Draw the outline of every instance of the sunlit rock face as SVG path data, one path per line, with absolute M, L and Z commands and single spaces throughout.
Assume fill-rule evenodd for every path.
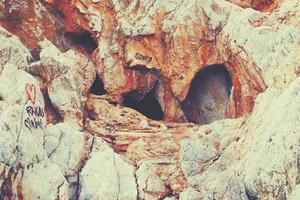
M 30 200 L 34 199 L 59 200 L 95 199 L 116 200 L 147 200 L 234 199 L 238 200 L 261 199 L 299 199 L 300 83 L 300 4 L 299 0 L 254 0 L 250 1 L 232 0 L 141 0 L 137 1 L 115 0 L 0 0 L 0 199 Z

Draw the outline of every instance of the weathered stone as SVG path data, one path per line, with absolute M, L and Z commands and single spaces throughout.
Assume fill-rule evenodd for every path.
M 10 64 L 6 64 L 0 77 L 1 99 L 7 103 L 7 107 L 1 114 L 0 120 L 1 128 L 1 139 L 0 143 L 1 159 L 1 197 L 5 198 L 14 199 L 21 197 L 25 199 L 47 199 L 51 200 L 58 199 L 70 199 L 67 191 L 68 185 L 58 166 L 49 163 L 46 153 L 43 148 L 43 134 L 46 123 L 44 108 L 44 101 L 37 81 L 29 74 L 22 70 L 17 69 L 16 65 Z M 7 85 L 13 86 L 9 89 Z
M 57 28 L 55 23 L 60 21 L 55 19 L 56 17 L 51 15 L 48 9 L 43 5 L 43 1 L 25 0 L 11 0 L 9 1 L 0 1 L 0 25 L 5 28 L 10 32 L 16 35 L 25 45 L 32 53 L 34 58 L 37 59 L 39 54 L 38 45 L 39 42 L 47 39 L 53 42 L 58 45 L 62 43 L 61 42 L 57 33 L 59 28 Z
M 137 178 L 137 182 L 139 193 L 140 198 L 145 200 L 149 200 L 160 199 L 164 197 L 168 193 L 167 189 L 161 179 L 155 172 L 151 163 L 141 163 L 136 173 Z
M 90 156 L 91 157 L 87 162 L 80 174 L 80 186 L 81 190 L 79 199 L 112 199 L 129 200 L 137 198 L 137 191 L 135 179 L 133 166 L 122 160 L 122 158 L 118 155 L 110 148 L 104 143 L 100 142 L 100 146 L 96 146 Z
M 10 63 L 15 65 L 20 69 L 28 67 L 28 62 L 33 59 L 32 58 L 30 53 L 27 48 L 23 45 L 17 37 L 11 34 L 4 29 L 4 28 L 0 27 L 0 39 L 1 43 L 0 50 L 0 75 L 5 65 Z
M 251 117 L 238 129 L 239 133 L 238 140 L 231 142 L 227 148 L 214 160 L 209 164 L 204 173 L 191 173 L 187 175 L 187 180 L 205 197 L 213 196 L 218 198 L 226 194 L 235 199 L 245 199 L 246 197 L 268 199 L 279 199 L 283 198 L 293 191 L 297 183 L 297 164 L 299 148 L 297 132 L 299 128 L 299 109 L 297 108 L 299 103 L 299 77 L 291 85 L 282 92 L 278 89 L 270 88 L 257 99 L 257 104 Z M 189 166 L 195 166 L 192 161 Z M 191 149 L 195 154 L 197 151 Z M 219 188 L 216 194 L 216 188 Z M 203 164 L 201 161 L 197 163 Z M 221 184 L 224 187 L 220 188 Z
M 86 155 L 89 151 L 90 146 L 88 143 L 88 139 L 86 139 L 84 133 L 80 131 L 80 127 L 76 124 L 71 122 L 60 123 L 62 124 L 51 125 L 47 125 L 44 136 L 44 147 L 47 152 L 49 158 L 51 162 L 57 164 L 60 168 L 65 176 L 72 176 L 77 172 L 80 167 L 81 162 L 85 159 Z
M 6 199 L 146 199 L 196 199 L 232 199 L 237 200 L 260 199 L 297 199 L 299 191 L 299 123 L 300 59 L 299 55 L 300 45 L 300 0 L 246 0 L 172 0 L 168 1 L 84 0 L 71 1 L 63 0 L 0 0 L 0 43 L 0 197 Z M 220 68 L 209 72 L 215 66 Z
M 194 200 L 201 199 L 201 194 L 197 191 L 193 189 L 190 188 L 185 191 L 181 193 L 180 194 L 179 200 Z
M 7 147 L 0 149 L 4 151 L 2 155 L 5 162 L 10 165 L 14 164 L 16 166 L 20 165 L 24 167 L 30 164 L 36 163 L 45 159 L 46 156 L 43 149 L 43 133 L 46 122 L 44 112 L 44 101 L 37 82 L 31 75 L 22 70 L 18 70 L 16 66 L 11 64 L 6 64 L 4 69 L 0 77 L 0 95 L 4 101 L 8 103 L 8 107 L 2 112 L 0 121 L 2 129 L 1 134 L 3 135 L 1 144 Z M 12 87 L 8 89 L 7 85 L 11 85 Z
M 90 60 L 85 57 L 81 54 L 70 50 L 62 54 L 55 46 L 48 42 L 42 44 L 43 48 L 40 55 L 41 59 L 40 67 L 42 68 L 44 74 L 41 75 L 45 77 L 47 81 L 48 91 L 51 102 L 54 106 L 65 119 L 83 119 L 83 111 L 88 92 L 95 78 L 95 70 L 93 65 Z
M 288 197 L 289 200 L 294 200 L 299 199 L 300 195 L 300 191 L 299 186 L 298 184 L 295 189 Z
M 35 164 L 33 168 L 24 170 L 24 175 L 20 187 L 22 189 L 21 194 L 24 199 L 38 199 L 53 200 L 57 199 L 64 200 L 69 200 L 68 187 L 68 183 L 65 179 L 58 166 L 54 164 L 46 163 L 42 163 L 40 164 L 36 165 Z

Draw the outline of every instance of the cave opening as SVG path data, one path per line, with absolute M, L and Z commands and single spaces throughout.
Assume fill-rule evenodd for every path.
M 104 87 L 104 85 L 98 74 L 96 74 L 96 76 L 95 80 L 92 85 L 90 89 L 90 93 L 96 95 L 103 95 L 107 93 L 107 92 Z
M 232 83 L 231 76 L 225 65 L 219 64 L 215 64 L 206 67 L 197 73 L 192 81 L 189 91 L 186 98 L 182 103 L 182 108 L 185 115 L 188 121 L 193 123 L 202 124 L 206 124 L 211 123 L 217 120 L 223 119 L 226 117 L 226 113 L 232 88 Z
M 129 93 L 124 96 L 124 98 L 123 102 L 124 106 L 129 107 L 137 111 L 142 114 L 148 118 L 155 120 L 163 120 L 164 116 L 164 114 L 161 107 L 159 103 L 155 97 L 155 91 L 153 88 L 151 91 L 145 94 L 143 91 L 138 91 L 136 90 Z
M 89 32 L 85 30 L 82 30 L 78 32 L 65 32 L 64 35 L 64 39 L 72 46 L 79 48 L 83 48 L 88 54 L 92 54 L 98 46 L 97 42 L 95 41 L 90 32 Z

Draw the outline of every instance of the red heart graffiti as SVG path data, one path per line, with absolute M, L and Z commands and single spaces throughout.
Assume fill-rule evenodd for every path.
M 33 104 L 34 106 L 36 99 L 36 88 L 34 84 L 26 84 L 26 87 L 25 88 L 28 98 Z

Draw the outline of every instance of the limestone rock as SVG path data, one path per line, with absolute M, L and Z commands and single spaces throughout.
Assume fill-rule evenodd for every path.
M 82 161 L 85 159 L 86 155 L 89 151 L 89 146 L 86 141 L 87 140 L 83 132 L 81 132 L 77 124 L 70 122 L 60 123 L 62 124 L 51 125 L 47 125 L 44 136 L 44 147 L 47 152 L 49 158 L 51 162 L 57 164 L 60 168 L 65 176 L 69 176 L 73 175 L 77 172 Z
M 62 44 L 58 35 L 56 34 L 60 32 L 60 26 L 57 22 L 54 16 L 50 15 L 49 11 L 43 3 L 43 1 L 19 0 L 12 0 L 8 1 L 0 1 L 0 25 L 5 28 L 10 32 L 16 35 L 25 45 L 29 49 L 32 54 L 34 59 L 39 59 L 39 52 L 38 43 L 43 40 L 47 39 L 58 45 Z
M 188 179 L 206 170 L 206 168 L 219 159 L 223 152 L 231 143 L 239 140 L 239 135 L 240 133 L 235 130 L 243 123 L 242 120 L 222 120 L 214 123 L 208 126 L 203 126 L 197 130 L 197 134 L 199 134 L 199 137 L 186 139 L 181 140 L 180 157 L 181 155 L 181 167 L 183 170 L 183 172 Z
M 21 42 L 17 37 L 11 34 L 6 30 L 4 28 L 0 27 L 0 39 L 1 43 L 0 52 L 0 75 L 5 65 L 10 63 L 16 65 L 19 69 L 23 68 L 23 69 L 27 67 L 29 63 L 28 62 L 33 58 L 28 50 Z
M 44 111 L 44 102 L 38 82 L 29 74 L 24 71 L 19 69 L 15 65 L 8 63 L 5 67 L 0 77 L 1 99 L 5 101 L 7 106 L 1 114 L 0 120 L 1 128 L 1 140 L 0 144 L 1 154 L 1 182 L 1 197 L 5 198 L 14 199 L 21 196 L 25 199 L 65 199 L 69 199 L 68 188 L 68 184 L 57 166 L 48 162 L 48 158 L 43 147 L 44 140 L 43 139 L 44 129 L 46 125 L 46 121 Z M 8 88 L 7 84 L 14 87 Z
M 90 60 L 85 57 L 79 53 L 77 53 L 72 50 L 62 53 L 53 45 L 48 42 L 43 44 L 43 49 L 40 54 L 41 60 L 41 66 L 44 71 L 43 75 L 46 79 L 48 84 L 48 91 L 50 99 L 52 103 L 58 110 L 61 115 L 65 118 L 71 118 L 76 119 L 76 115 L 80 120 L 83 116 L 83 109 L 85 105 L 86 98 L 88 91 L 92 84 L 95 78 L 95 70 L 93 65 Z
M 175 197 L 168 197 L 164 198 L 164 200 L 177 200 L 177 198 Z
M 79 199 L 118 199 L 122 200 L 137 199 L 137 191 L 134 173 L 134 169 L 131 165 L 126 162 L 110 148 L 104 143 L 100 143 L 100 147 L 96 147 L 92 153 L 91 152 L 90 158 L 82 170 L 80 174 L 80 184 L 81 190 L 80 194 Z M 98 152 L 97 148 L 102 149 Z
M 194 200 L 201 199 L 201 194 L 195 190 L 194 190 L 190 188 L 185 191 L 181 193 L 180 194 L 179 200 Z
M 33 168 L 24 170 L 23 178 L 20 186 L 22 189 L 22 197 L 25 199 L 35 199 L 56 200 L 54 199 L 68 200 L 69 198 L 68 188 L 68 184 L 60 170 L 58 166 L 54 164 L 47 163 L 43 163 L 34 166 Z
M 17 165 L 26 166 L 44 160 L 46 156 L 45 156 L 42 144 L 43 144 L 43 133 L 46 122 L 44 112 L 44 101 L 37 82 L 31 75 L 21 70 L 18 70 L 16 66 L 11 64 L 6 64 L 4 70 L 0 77 L 1 98 L 8 103 L 8 107 L 1 113 L 1 119 L 0 121 L 2 129 L 1 134 L 3 135 L 1 144 L 5 147 L 0 149 L 5 152 L 1 154 L 4 162 L 10 165 L 19 166 Z M 7 85 L 10 85 L 14 87 L 8 88 Z
M 287 195 L 287 193 L 294 189 L 297 183 L 296 179 L 297 175 L 297 162 L 299 150 L 299 145 L 297 142 L 299 138 L 299 113 L 299 94 L 300 81 L 299 77 L 289 85 L 290 86 L 281 92 L 276 98 L 272 97 L 272 102 L 269 98 L 271 91 L 261 96 L 261 102 L 266 102 L 267 98 L 271 103 L 268 108 L 265 104 L 266 113 L 260 121 L 260 126 L 254 129 L 259 134 L 247 137 L 247 142 L 252 142 L 248 147 L 248 152 L 245 156 L 244 180 L 246 187 L 260 198 L 280 198 Z M 257 119 L 250 118 L 249 123 L 249 127 L 257 123 Z M 257 105 L 257 111 L 252 117 L 259 115 L 262 109 L 258 107 L 264 103 Z M 249 157 L 255 162 L 250 164 Z
M 258 10 L 262 12 L 269 12 L 273 10 L 279 5 L 280 1 L 276 0 L 256 0 L 252 1 L 246 0 L 227 0 L 238 5 L 242 7 L 250 7 L 254 9 Z
M 78 0 L 74 1 L 62 0 L 0 0 L 0 196 L 4 199 L 112 199 L 128 200 L 143 199 L 147 200 L 170 199 L 231 199 L 238 200 L 261 199 L 297 199 L 299 195 L 300 71 L 300 5 L 299 0 L 170 0 L 166 1 L 152 0 Z
M 136 173 L 137 178 L 137 182 L 139 193 L 140 198 L 146 200 L 162 199 L 167 193 L 167 189 L 161 179 L 155 172 L 153 169 L 153 166 L 151 166 L 151 163 L 142 163 L 139 167 Z
M 87 133 L 82 132 L 81 128 L 75 123 L 69 120 L 68 122 L 56 124 L 57 125 L 48 125 L 45 130 L 44 137 L 44 147 L 47 153 L 49 159 L 51 163 L 58 165 L 61 171 L 66 178 L 69 184 L 70 199 L 75 199 L 78 194 L 78 181 L 79 177 L 78 172 L 84 167 L 85 161 L 88 157 L 92 146 L 93 137 Z
M 297 162 L 298 150 L 299 146 L 296 141 L 298 141 L 299 123 L 299 110 L 297 109 L 299 102 L 299 78 L 297 78 L 289 87 L 282 91 L 274 89 L 269 89 L 257 99 L 258 103 L 255 107 L 252 115 L 240 129 L 239 140 L 232 142 L 218 158 L 208 167 L 204 173 L 195 175 L 188 175 L 187 180 L 205 197 L 213 196 L 219 198 L 226 194 L 235 199 L 246 199 L 245 195 L 249 198 L 275 199 L 282 198 L 288 195 L 296 186 Z M 258 134 L 248 134 L 254 132 Z M 220 189 L 221 184 L 224 188 Z M 216 194 L 216 188 L 219 188 Z
M 288 199 L 294 200 L 299 199 L 300 195 L 299 185 L 297 185 L 295 189 L 288 197 Z

